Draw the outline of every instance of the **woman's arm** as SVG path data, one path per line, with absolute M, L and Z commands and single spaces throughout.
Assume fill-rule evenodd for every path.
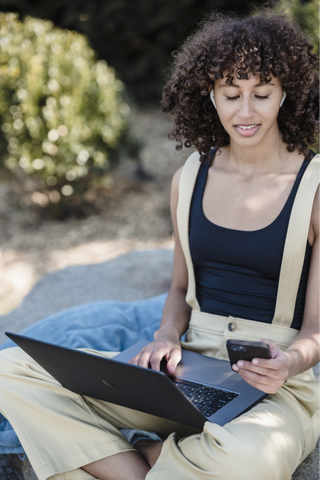
M 319 276 L 320 254 L 319 216 L 320 212 L 319 205 L 320 197 L 318 188 L 313 207 L 309 235 L 309 241 L 313 246 L 306 293 L 306 297 L 303 320 L 300 332 L 285 352 L 282 352 L 273 341 L 264 339 L 262 341 L 269 343 L 272 356 L 272 360 L 255 359 L 251 362 L 238 361 L 237 366 L 233 366 L 234 370 L 239 372 L 244 379 L 253 386 L 268 393 L 276 393 L 286 380 L 293 376 L 303 372 L 314 366 L 319 360 L 320 341 L 319 324 Z
M 168 296 L 164 307 L 163 314 L 160 326 L 154 335 L 154 341 L 147 345 L 138 355 L 131 359 L 130 363 L 147 368 L 149 363 L 153 369 L 159 371 L 162 358 L 167 360 L 167 368 L 172 374 L 181 359 L 181 355 L 180 336 L 187 330 L 190 318 L 190 309 L 185 300 L 188 282 L 187 268 L 178 233 L 176 213 L 177 209 L 179 182 L 182 168 L 176 172 L 173 178 L 171 192 L 171 212 L 174 230 L 175 246 L 172 281 Z

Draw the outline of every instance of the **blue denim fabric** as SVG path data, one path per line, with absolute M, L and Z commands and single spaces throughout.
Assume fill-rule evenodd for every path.
M 48 317 L 23 330 L 21 334 L 52 343 L 71 348 L 91 348 L 102 351 L 122 351 L 140 340 L 153 340 L 153 335 L 160 323 L 163 309 L 167 294 L 163 294 L 152 298 L 131 302 L 109 301 L 95 302 L 74 307 Z M 17 436 L 8 421 L 0 413 L 0 453 L 23 453 L 24 451 Z M 0 350 L 16 346 L 9 340 L 0 346 Z

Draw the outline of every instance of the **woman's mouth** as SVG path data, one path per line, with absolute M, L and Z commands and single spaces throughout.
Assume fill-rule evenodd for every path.
M 256 124 L 244 125 L 239 124 L 234 126 L 238 133 L 243 136 L 245 137 L 249 137 L 254 135 L 257 131 L 259 128 L 261 124 Z

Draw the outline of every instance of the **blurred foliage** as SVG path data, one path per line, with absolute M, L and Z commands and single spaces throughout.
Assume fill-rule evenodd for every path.
M 308 34 L 313 43 L 315 48 L 314 52 L 319 55 L 319 43 L 320 39 L 319 32 L 319 4 L 318 0 L 309 0 L 305 1 L 297 0 L 281 0 L 280 2 L 281 6 L 285 8 L 286 13 L 300 26 L 302 30 Z
M 56 216 L 61 215 L 67 204 L 82 196 L 87 190 L 107 184 L 111 180 L 108 171 L 124 157 L 137 157 L 139 150 L 137 142 L 131 138 L 128 126 L 129 105 L 124 101 L 123 83 L 116 78 L 114 70 L 103 61 L 96 62 L 93 50 L 88 46 L 86 38 L 78 33 L 54 27 L 51 22 L 27 17 L 23 23 L 18 20 L 17 13 L 0 13 L 0 168 L 9 170 L 18 177 L 23 185 L 28 178 L 36 181 L 38 191 L 24 197 L 23 207 L 33 202 L 43 207 L 50 207 Z
M 0 0 L 0 9 L 19 12 L 22 17 L 26 15 L 48 19 L 61 27 L 71 29 L 87 35 L 91 45 L 97 53 L 99 58 L 104 59 L 115 68 L 133 96 L 139 100 L 159 99 L 164 81 L 164 73 L 172 52 L 190 33 L 197 25 L 205 13 L 217 9 L 221 11 L 231 10 L 241 14 L 248 14 L 251 3 L 260 6 L 265 0 L 118 0 L 110 0 L 102 2 L 101 0 Z
M 319 4 L 318 0 L 281 0 L 280 2 L 282 7 L 285 8 L 286 13 L 299 25 L 304 32 L 308 34 L 311 40 L 314 45 L 314 53 L 319 55 L 319 43 L 320 39 L 319 32 Z M 318 154 L 320 150 L 319 143 L 315 145 L 309 148 Z

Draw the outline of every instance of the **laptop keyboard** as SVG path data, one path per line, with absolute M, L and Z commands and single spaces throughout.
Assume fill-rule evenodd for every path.
M 201 385 L 197 386 L 193 385 L 189 385 L 185 383 L 173 382 L 176 387 L 207 417 L 209 417 L 220 409 L 226 405 L 231 401 L 239 395 L 236 393 L 227 391 L 212 387 Z

